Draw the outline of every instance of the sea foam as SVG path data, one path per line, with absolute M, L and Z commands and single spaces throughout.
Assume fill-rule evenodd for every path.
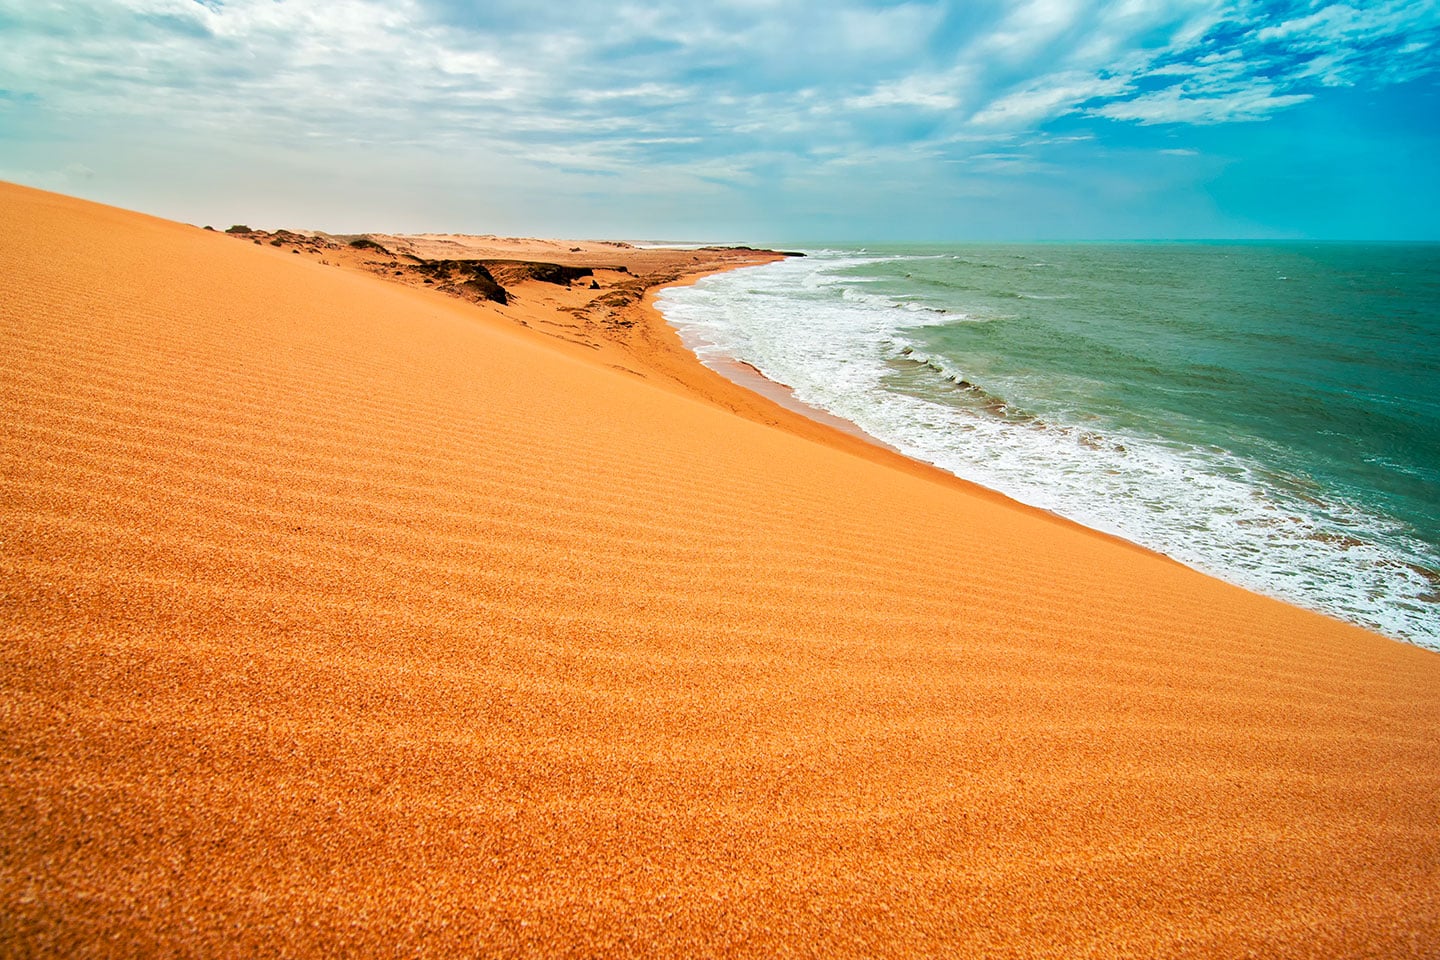
M 965 358 L 936 354 L 919 341 L 928 326 L 994 322 L 996 316 L 942 308 L 861 272 L 871 267 L 891 276 L 924 258 L 813 251 L 810 256 L 715 276 L 662 294 L 658 306 L 703 362 L 740 359 L 793 390 L 799 400 L 841 417 L 902 452 L 1022 501 L 1150 548 L 1224 580 L 1440 650 L 1435 552 L 1402 522 L 1269 463 L 1228 450 L 1223 443 L 1204 443 L 1121 426 L 1092 411 L 1046 400 L 1044 376 L 989 381 L 965 368 Z

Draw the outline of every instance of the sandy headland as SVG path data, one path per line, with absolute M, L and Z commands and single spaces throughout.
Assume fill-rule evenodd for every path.
M 0 956 L 1434 957 L 1440 949 L 1440 656 L 1224 584 L 1146 552 L 975 489 L 747 392 L 701 366 L 645 303 L 656 285 L 772 257 L 748 250 L 681 251 L 436 236 L 227 235 L 24 188 L 0 184 Z M 547 278 L 525 262 L 591 271 Z

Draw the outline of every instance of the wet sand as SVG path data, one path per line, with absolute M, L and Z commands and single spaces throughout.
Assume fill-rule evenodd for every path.
M 601 290 L 520 283 L 513 304 L 481 306 L 417 287 L 347 250 L 347 263 L 3 184 L 0 191 L 0 954 L 7 956 L 1137 956 L 1431 957 L 1440 943 L 1440 657 L 1220 583 L 1164 559 L 977 490 L 780 408 L 702 368 L 642 305 L 596 310 L 592 300 L 624 275 L 596 274 Z M 741 263 L 739 257 L 674 265 L 680 273 Z

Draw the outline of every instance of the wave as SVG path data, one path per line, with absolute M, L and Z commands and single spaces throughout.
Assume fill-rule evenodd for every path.
M 1122 428 L 1088 410 L 1066 410 L 1025 381 L 991 381 L 963 370 L 955 358 L 922 348 L 914 336 L 927 328 L 969 322 L 965 312 L 939 313 L 933 304 L 891 296 L 853 274 L 882 260 L 834 253 L 723 274 L 663 293 L 659 307 L 703 360 L 739 359 L 792 388 L 798 400 L 844 418 L 906 454 L 1020 500 L 1164 553 L 1182 563 L 1262 592 L 1440 650 L 1440 632 L 1432 611 L 1440 579 L 1426 546 L 1403 524 L 1320 487 L 1312 478 L 1208 445 Z
M 1055 423 L 994 391 L 966 378 L 965 374 L 952 366 L 943 358 L 921 352 L 912 345 L 903 345 L 891 362 L 908 364 L 934 373 L 939 385 L 953 389 L 959 407 L 1013 425 L 1039 430 L 1046 430 L 1093 450 L 1112 450 L 1119 453 L 1125 453 L 1125 445 L 1097 431 Z M 915 393 L 922 399 L 933 394 Z

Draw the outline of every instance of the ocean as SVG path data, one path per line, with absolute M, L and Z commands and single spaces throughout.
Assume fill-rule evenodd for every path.
M 741 360 L 794 390 L 797 399 L 845 419 L 902 452 L 1022 501 L 1150 548 L 1216 577 L 1440 651 L 1440 244 L 1224 243 L 973 244 L 809 250 L 806 257 L 718 275 L 663 293 L 658 306 L 703 361 Z

